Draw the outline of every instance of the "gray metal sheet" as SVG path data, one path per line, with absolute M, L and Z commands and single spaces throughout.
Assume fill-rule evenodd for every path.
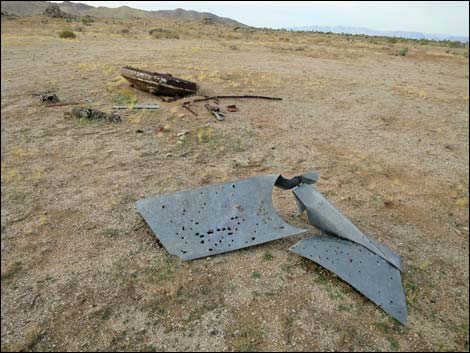
M 272 188 L 279 175 L 273 174 L 235 181 L 137 201 L 136 207 L 152 230 L 159 239 L 168 252 L 186 260 L 209 256 L 239 249 L 302 233 L 306 230 L 293 227 L 283 221 L 277 214 L 272 205 Z
M 293 246 L 290 250 L 311 260 L 334 273 L 380 307 L 386 312 L 402 323 L 407 322 L 407 313 L 406 300 L 401 281 L 401 274 L 399 270 L 371 251 L 359 244 L 332 236 L 314 236 L 302 240 Z
M 402 265 L 400 256 L 381 244 L 370 239 L 365 235 L 345 216 L 337 209 L 319 192 L 311 185 L 303 184 L 293 190 L 300 212 L 307 211 L 309 223 L 321 230 L 339 237 L 350 240 L 364 246 L 393 265 L 401 271 Z

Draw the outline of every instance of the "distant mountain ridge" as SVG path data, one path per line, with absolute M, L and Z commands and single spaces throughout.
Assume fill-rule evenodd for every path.
M 86 16 L 112 18 L 118 18 L 129 19 L 133 18 L 156 19 L 193 20 L 200 20 L 210 18 L 213 22 L 220 23 L 232 26 L 245 27 L 249 27 L 239 22 L 228 18 L 218 16 L 211 13 L 180 9 L 170 10 L 147 11 L 133 8 L 126 6 L 122 6 L 117 8 L 99 7 L 95 7 L 85 4 L 65 1 L 61 3 L 57 3 L 62 11 L 69 14 L 79 16 Z M 41 15 L 51 3 L 47 1 L 1 1 L 1 11 L 11 15 L 24 16 Z
M 329 32 L 341 34 L 341 33 L 354 34 L 362 34 L 374 36 L 401 37 L 412 39 L 446 40 L 452 41 L 469 42 L 469 37 L 448 35 L 444 34 L 434 34 L 409 31 L 387 31 L 375 30 L 364 27 L 331 26 L 302 26 L 300 27 L 287 28 L 290 30 L 297 31 L 308 31 Z

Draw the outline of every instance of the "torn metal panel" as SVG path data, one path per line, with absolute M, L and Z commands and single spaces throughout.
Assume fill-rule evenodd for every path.
M 318 179 L 318 173 L 312 171 L 302 175 L 296 176 L 294 177 L 289 179 L 285 178 L 281 175 L 279 175 L 279 176 L 275 183 L 276 186 L 284 190 L 289 190 L 294 188 L 302 184 L 302 183 L 309 184 L 314 184 Z
M 179 96 L 181 97 L 194 94 L 197 92 L 197 87 L 196 83 L 175 77 L 170 74 L 164 74 L 144 70 L 128 66 L 121 68 L 121 75 L 133 85 L 138 88 L 149 93 L 158 95 Z
M 293 246 L 291 251 L 309 259 L 331 271 L 379 306 L 386 312 L 402 323 L 407 322 L 407 311 L 405 294 L 402 285 L 400 271 L 370 250 L 354 242 L 332 236 L 315 236 L 304 239 Z
M 365 235 L 346 217 L 337 209 L 319 192 L 311 185 L 304 183 L 293 190 L 298 205 L 301 212 L 307 210 L 308 219 L 309 223 L 321 230 L 341 238 L 347 239 L 363 246 L 387 261 L 401 271 L 402 265 L 400 256 L 381 244 L 370 239 Z
M 272 174 L 205 187 L 163 196 L 140 200 L 136 202 L 137 209 L 168 252 L 186 260 L 199 258 L 231 251 L 302 233 L 306 230 L 293 227 L 283 221 L 274 210 L 272 203 L 272 189 L 279 175 Z

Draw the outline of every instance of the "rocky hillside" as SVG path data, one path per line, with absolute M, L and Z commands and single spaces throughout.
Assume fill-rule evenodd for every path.
M 115 18 L 123 18 L 127 19 L 132 18 L 163 19 L 188 20 L 207 20 L 232 26 L 237 26 L 246 27 L 246 25 L 231 19 L 215 15 L 211 13 L 194 11 L 181 9 L 169 10 L 148 11 L 136 9 L 126 6 L 122 6 L 117 8 L 99 7 L 95 7 L 85 4 L 66 1 L 58 4 L 62 11 L 69 14 L 79 16 L 85 16 Z M 51 3 L 46 1 L 1 1 L 1 12 L 13 15 L 22 16 L 41 15 Z

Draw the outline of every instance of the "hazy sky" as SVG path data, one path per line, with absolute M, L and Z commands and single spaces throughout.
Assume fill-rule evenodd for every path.
M 431 33 L 440 33 L 453 35 L 468 36 L 469 32 L 469 3 L 465 1 L 411 1 L 395 2 L 341 1 L 335 2 L 323 1 L 309 2 L 291 1 L 287 2 L 259 1 L 244 2 L 240 1 L 221 2 L 201 1 L 76 1 L 96 6 L 117 7 L 125 5 L 135 8 L 147 10 L 153 10 L 183 8 L 189 10 L 204 11 L 231 18 L 251 26 L 279 28 L 311 25 L 330 26 L 343 26 L 366 27 L 377 30 L 412 31 Z

